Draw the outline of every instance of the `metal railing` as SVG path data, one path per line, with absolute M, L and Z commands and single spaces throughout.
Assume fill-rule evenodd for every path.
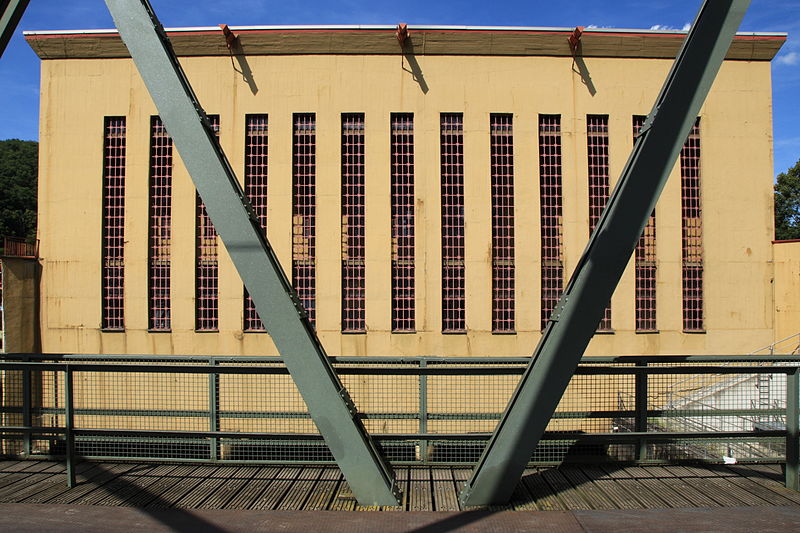
M 76 460 L 148 460 L 267 463 L 334 463 L 280 357 L 201 357 L 5 355 L 0 362 L 0 454 L 38 458 L 67 458 L 68 482 L 73 484 Z M 707 357 L 664 356 L 658 357 L 595 357 L 583 359 L 530 462 L 550 465 L 569 460 L 657 462 L 688 459 L 707 461 L 786 461 L 786 485 L 798 489 L 799 358 L 790 356 Z M 363 422 L 392 464 L 475 464 L 529 358 L 334 357 L 334 367 L 353 398 Z M 758 387 L 765 378 L 771 380 L 768 399 Z
M 2 254 L 8 257 L 29 258 L 33 259 L 38 258 L 39 246 L 39 240 L 37 239 L 33 242 L 29 242 L 24 239 L 20 238 L 4 236 L 3 239 Z

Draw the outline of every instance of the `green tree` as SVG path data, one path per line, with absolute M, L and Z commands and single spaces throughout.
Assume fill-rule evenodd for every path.
M 36 235 L 38 142 L 13 139 L 0 141 L 0 236 L 12 236 L 34 240 Z
M 777 240 L 800 239 L 800 159 L 795 165 L 784 173 L 779 173 L 774 189 L 775 197 L 775 236 Z

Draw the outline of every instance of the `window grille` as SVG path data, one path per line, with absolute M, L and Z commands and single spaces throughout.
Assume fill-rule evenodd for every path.
M 342 195 L 341 208 L 342 262 L 341 266 L 342 290 L 342 332 L 361 333 L 366 331 L 365 256 L 365 161 L 364 146 L 365 138 L 363 114 L 342 114 L 341 148 Z
M 258 220 L 262 229 L 266 233 L 267 224 L 268 190 L 268 115 L 247 115 L 245 130 L 245 170 L 244 183 L 245 193 Z M 244 294 L 243 331 L 265 331 L 264 325 L 258 314 L 253 301 L 245 288 Z
M 590 235 L 594 230 L 609 198 L 609 163 L 608 140 L 608 115 L 587 115 L 587 145 L 588 167 L 589 205 L 589 231 Z M 604 311 L 604 315 L 598 326 L 597 331 L 611 331 L 611 307 L 610 302 Z
M 704 270 L 702 238 L 701 173 L 700 162 L 701 153 L 700 134 L 700 118 L 696 119 L 680 155 L 681 177 L 682 231 L 682 300 L 683 330 L 687 332 L 705 332 L 704 315 L 704 299 L 703 292 Z
M 514 172 L 513 149 L 513 120 L 511 114 L 491 114 L 490 119 L 491 183 L 492 213 L 492 332 L 502 333 L 513 332 L 515 328 L 515 266 L 514 233 Z
M 541 328 L 545 328 L 552 313 L 562 294 L 564 274 L 563 257 L 563 226 L 562 211 L 563 207 L 562 186 L 562 164 L 560 115 L 539 115 L 539 162 L 540 184 L 541 246 Z
M 638 242 L 635 251 L 635 325 L 636 331 L 641 333 L 657 331 L 656 316 L 656 280 L 657 268 L 656 245 L 656 217 L 654 209 Z M 633 135 L 635 143 L 645 119 L 645 116 L 633 116 Z
M 442 331 L 448 333 L 462 333 L 466 331 L 465 316 L 465 263 L 464 186 L 463 127 L 463 114 L 441 114 L 441 228 L 442 250 Z
M 307 313 L 309 322 L 314 326 L 316 315 L 316 256 L 315 252 L 316 200 L 315 178 L 316 174 L 315 113 L 294 114 L 293 149 L 293 194 L 292 225 L 293 229 L 292 262 L 292 284 Z
M 103 213 L 103 220 L 102 305 L 102 329 L 108 331 L 121 331 L 125 330 L 124 313 L 124 272 L 125 206 L 126 149 L 126 117 L 106 117 L 104 127 Z
M 205 206 L 200 196 L 196 193 L 195 276 L 195 331 L 206 332 L 218 331 L 219 311 L 219 298 L 218 291 L 219 283 L 218 260 L 218 241 L 216 231 L 206 211 Z M 209 115 L 210 125 L 218 138 L 219 132 L 219 116 Z
M 172 140 L 159 117 L 151 117 L 149 209 L 149 247 L 148 267 L 149 329 L 153 331 L 169 331 L 171 327 L 171 240 L 172 222 L 171 218 L 172 196 Z
M 415 229 L 414 168 L 414 126 L 412 114 L 399 113 L 391 115 L 391 180 L 392 265 L 392 332 L 415 332 Z

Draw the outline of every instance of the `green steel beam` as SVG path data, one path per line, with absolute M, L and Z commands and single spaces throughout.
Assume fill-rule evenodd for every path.
M 649 116 L 644 125 L 618 182 L 580 260 L 504 413 L 460 497 L 463 505 L 486 505 L 508 501 L 562 396 L 598 324 L 662 190 L 749 4 L 749 0 L 711 0 L 703 3 Z
M 105 0 L 121 36 L 196 187 L 205 204 L 208 213 L 306 404 L 311 415 L 359 502 L 364 505 L 398 505 L 398 493 L 391 473 L 374 443 L 359 420 L 356 408 L 333 368 L 274 252 L 267 240 L 242 190 L 176 57 L 166 34 L 147 0 Z
M 0 0 L 0 56 L 2 56 L 30 0 Z

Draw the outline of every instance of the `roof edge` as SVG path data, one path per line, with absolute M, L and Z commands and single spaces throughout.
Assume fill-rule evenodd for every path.
M 396 25 L 249 25 L 247 26 L 229 26 L 232 31 L 317 31 L 322 30 L 337 31 L 396 31 Z M 440 25 L 408 25 L 409 30 L 424 31 L 479 31 L 555 33 L 572 32 L 574 27 L 495 26 Z M 664 30 L 621 28 L 602 28 L 584 27 L 583 33 L 676 35 L 687 35 L 689 30 Z M 26 31 L 22 33 L 27 37 L 57 35 L 65 36 L 92 35 L 114 35 L 118 34 L 117 28 L 105 29 L 43 30 Z M 220 26 L 209 26 L 205 27 L 183 27 L 165 28 L 166 33 L 203 33 L 211 31 L 218 32 Z M 735 36 L 768 37 L 788 37 L 788 32 L 737 32 Z
M 463 26 L 410 26 L 410 36 L 402 49 L 398 44 L 393 25 L 336 25 L 332 26 L 236 26 L 229 28 L 239 35 L 237 53 L 250 56 L 269 55 L 395 55 L 400 53 L 418 55 L 527 56 L 573 57 L 574 51 L 568 40 L 575 28 Z M 685 39 L 687 31 L 596 28 L 585 28 L 582 34 L 579 54 L 583 57 L 674 59 Z M 131 57 L 115 28 L 79 30 L 25 31 L 25 39 L 41 59 L 105 59 Z M 230 52 L 219 26 L 166 29 L 176 54 L 180 56 L 229 56 Z M 786 41 L 787 33 L 738 32 L 733 40 L 725 59 L 753 61 L 771 61 Z

